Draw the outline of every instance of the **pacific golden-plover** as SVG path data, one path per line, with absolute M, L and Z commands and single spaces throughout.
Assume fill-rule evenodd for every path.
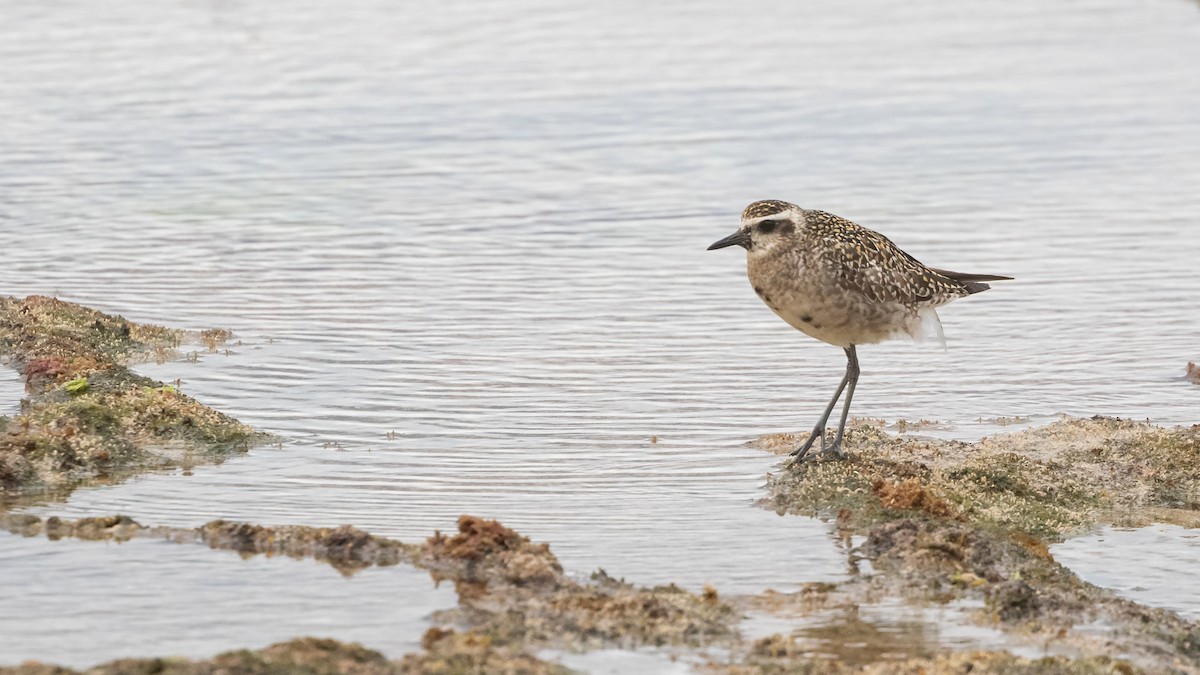
M 751 203 L 742 213 L 740 227 L 735 233 L 710 245 L 709 251 L 738 244 L 747 250 L 747 274 L 757 296 L 793 328 L 824 342 L 844 348 L 847 358 L 847 369 L 833 397 L 807 440 L 791 454 L 802 462 L 819 436 L 823 453 L 845 458 L 841 446 L 852 398 L 860 372 L 855 346 L 876 343 L 905 334 L 915 339 L 931 336 L 946 343 L 936 308 L 958 298 L 988 290 L 986 282 L 1012 279 L 1006 276 L 959 273 L 927 267 L 880 234 L 835 215 L 772 199 Z M 837 433 L 831 445 L 826 443 L 825 426 L 843 391 L 847 392 Z

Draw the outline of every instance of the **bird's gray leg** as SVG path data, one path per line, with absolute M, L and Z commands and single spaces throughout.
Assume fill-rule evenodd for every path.
M 848 387 L 837 434 L 833 443 L 826 451 L 831 452 L 840 458 L 844 458 L 846 454 L 840 449 L 844 434 L 851 402 L 860 372 L 855 346 L 852 345 L 845 350 L 848 358 L 847 371 Z
M 848 383 L 850 379 L 851 370 L 848 364 L 846 373 L 842 379 L 833 397 L 827 406 L 823 414 L 806 441 L 790 455 L 796 456 L 796 462 L 802 461 L 819 436 L 821 440 L 823 453 L 825 450 L 825 426 L 831 414 Z

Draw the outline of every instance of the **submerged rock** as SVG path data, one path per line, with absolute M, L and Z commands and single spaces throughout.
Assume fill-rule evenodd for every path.
M 398 541 L 372 535 L 349 525 L 332 528 L 318 528 L 303 526 L 269 527 L 218 520 L 209 522 L 195 530 L 199 540 L 216 549 L 230 549 L 247 556 L 262 554 L 268 556 L 280 554 L 295 558 L 311 558 L 325 562 L 347 575 L 366 567 L 393 565 L 412 556 L 413 548 Z

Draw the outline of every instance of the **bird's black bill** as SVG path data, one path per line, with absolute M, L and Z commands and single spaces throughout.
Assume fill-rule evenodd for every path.
M 750 239 L 748 233 L 740 230 L 733 234 L 718 241 L 709 246 L 707 250 L 713 250 L 736 245 L 748 248 L 750 243 Z

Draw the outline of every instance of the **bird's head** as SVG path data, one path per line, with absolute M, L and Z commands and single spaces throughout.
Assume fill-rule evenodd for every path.
M 737 244 L 750 251 L 761 252 L 766 251 L 787 240 L 802 226 L 804 219 L 800 207 L 787 202 L 776 200 L 755 201 L 745 208 L 742 214 L 739 229 L 731 235 L 712 244 L 708 250 L 723 248 Z

